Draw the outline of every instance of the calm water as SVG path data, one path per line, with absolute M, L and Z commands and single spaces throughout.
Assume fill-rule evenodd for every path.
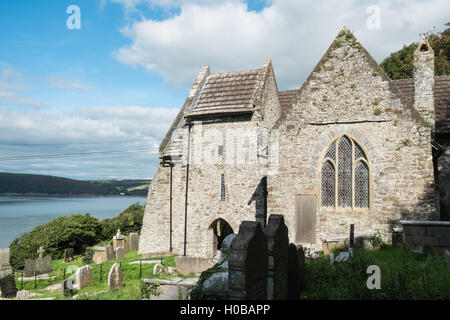
M 102 197 L 80 198 L 39 197 L 34 197 L 0 196 L 0 248 L 4 248 L 9 247 L 10 242 L 24 233 L 30 231 L 36 226 L 47 222 L 57 217 L 67 215 L 74 213 L 88 213 L 100 220 L 115 217 L 132 204 L 138 202 L 145 205 L 146 197 Z

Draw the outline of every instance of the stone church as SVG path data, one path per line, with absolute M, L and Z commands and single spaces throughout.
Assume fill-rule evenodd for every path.
M 259 221 L 264 227 L 270 214 L 282 214 L 289 229 L 290 242 L 321 249 L 323 240 L 348 233 L 350 224 L 354 224 L 356 234 L 372 234 L 379 231 L 385 241 L 390 242 L 393 228 L 399 225 L 399 220 L 448 220 L 450 165 L 450 76 L 434 76 L 434 52 L 424 37 L 414 54 L 414 79 L 391 80 L 348 29 L 344 27 L 299 90 L 279 91 L 270 59 L 266 59 L 260 69 L 211 74 L 209 66 L 201 69 L 181 110 L 161 143 L 159 167 L 150 186 L 138 252 L 152 257 L 175 254 L 206 259 L 215 257 L 225 236 L 238 230 L 242 220 Z

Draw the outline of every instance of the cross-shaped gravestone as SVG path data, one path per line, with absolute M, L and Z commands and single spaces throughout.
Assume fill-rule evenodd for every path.
M 45 251 L 42 246 L 41 246 L 37 252 L 39 254 L 39 258 L 43 258 L 43 255 Z

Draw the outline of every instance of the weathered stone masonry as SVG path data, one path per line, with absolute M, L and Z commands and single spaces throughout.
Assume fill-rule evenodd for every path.
M 217 242 L 231 230 L 236 234 L 242 220 L 256 220 L 264 224 L 269 214 L 282 214 L 290 231 L 290 242 L 296 242 L 299 210 L 296 206 L 296 197 L 300 195 L 314 196 L 315 209 L 314 238 L 309 245 L 320 248 L 322 239 L 335 234 L 347 233 L 350 224 L 354 223 L 356 232 L 381 232 L 386 241 L 390 240 L 391 228 L 401 220 L 439 220 L 439 206 L 435 201 L 435 184 L 432 148 L 436 148 L 433 136 L 442 137 L 438 129 L 446 119 L 441 110 L 449 105 L 441 97 L 448 93 L 450 85 L 446 78 L 434 77 L 432 51 L 426 40 L 422 40 L 415 54 L 415 79 L 392 81 L 382 70 L 350 32 L 344 28 L 299 90 L 278 91 L 274 72 L 270 60 L 266 59 L 260 69 L 214 74 L 206 67 L 202 68 L 180 112 L 165 137 L 160 148 L 161 160 L 172 162 L 173 200 L 173 253 L 183 255 L 184 239 L 184 212 L 187 142 L 186 120 L 192 121 L 190 158 L 187 247 L 187 256 L 211 258 L 217 254 Z M 355 166 L 352 170 L 352 201 L 350 206 L 323 206 L 321 201 L 322 167 L 327 151 L 333 142 L 351 138 L 353 148 L 359 145 L 364 155 L 369 174 L 368 187 L 368 207 L 357 208 L 356 203 Z M 150 186 L 138 253 L 157 256 L 169 254 L 170 227 L 169 208 L 169 192 L 170 168 L 160 165 Z M 438 164 L 446 176 L 449 155 L 445 147 Z M 445 189 L 446 177 L 439 181 L 440 192 Z M 439 88 L 444 88 L 443 94 L 436 90 L 435 81 Z

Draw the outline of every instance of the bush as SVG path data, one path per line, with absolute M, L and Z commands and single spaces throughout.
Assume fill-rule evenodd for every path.
M 82 260 L 83 264 L 88 265 L 93 263 L 94 250 L 90 248 L 87 248 L 85 254 L 82 258 Z
M 139 204 L 140 203 L 135 203 L 130 206 L 120 214 L 118 216 L 111 219 L 106 219 L 101 222 L 102 234 L 102 240 L 111 240 L 114 235 L 116 234 L 118 229 L 120 229 L 122 235 L 127 235 L 134 232 L 139 233 L 142 227 L 144 212 L 145 207 Z
M 89 214 L 82 215 L 80 214 L 75 214 L 68 216 L 59 217 L 45 224 L 37 226 L 31 231 L 24 234 L 19 238 L 13 240 L 10 246 L 10 260 L 13 267 L 23 264 L 26 259 L 31 258 L 35 258 L 38 256 L 37 251 L 41 245 L 46 250 L 45 255 L 49 255 L 54 259 L 59 259 L 63 257 L 63 252 L 65 248 L 74 248 L 74 252 L 81 252 L 82 245 L 93 245 L 98 242 L 101 234 L 101 223 L 94 217 Z
M 306 268 L 306 288 L 301 299 L 387 299 L 391 300 L 410 299 L 450 299 L 450 271 L 443 256 L 431 256 L 403 251 L 399 248 L 384 246 L 380 250 L 370 251 L 354 250 L 354 257 L 345 262 L 339 262 L 331 265 L 328 257 L 313 259 L 307 259 Z M 366 268 L 371 265 L 376 265 L 380 267 L 381 273 L 381 289 L 368 290 L 366 283 L 369 275 Z

